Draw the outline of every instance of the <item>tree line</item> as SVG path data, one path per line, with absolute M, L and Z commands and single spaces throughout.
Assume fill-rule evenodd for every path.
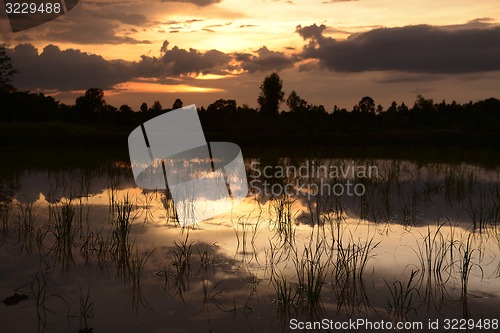
M 413 105 L 409 106 L 395 101 L 386 107 L 375 103 L 374 99 L 368 96 L 363 97 L 350 109 L 335 107 L 327 111 L 323 105 L 315 105 L 305 100 L 294 90 L 286 96 L 283 90 L 283 82 L 277 73 L 273 73 L 263 79 L 257 99 L 259 108 L 252 108 L 247 105 L 238 105 L 235 99 L 219 99 L 207 106 L 198 109 L 200 118 L 204 127 L 207 132 L 241 135 L 246 132 L 248 135 L 269 134 L 289 136 L 299 135 L 311 135 L 321 133 L 369 133 L 419 131 L 500 132 L 500 100 L 493 98 L 461 104 L 456 102 L 437 102 L 418 95 Z M 35 93 L 16 90 L 11 83 L 15 70 L 12 66 L 4 48 L 0 48 L 0 122 L 37 122 L 58 121 L 130 129 L 164 112 L 182 107 L 183 103 L 179 98 L 174 101 L 171 108 L 164 108 L 159 100 L 154 101 L 150 106 L 144 101 L 136 111 L 128 105 L 122 105 L 118 108 L 106 102 L 103 89 L 90 88 L 71 105 L 67 105 L 41 93 Z

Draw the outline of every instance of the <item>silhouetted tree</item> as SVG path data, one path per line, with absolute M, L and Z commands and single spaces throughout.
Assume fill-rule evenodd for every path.
M 414 105 L 414 109 L 416 109 L 430 111 L 434 108 L 434 104 L 433 99 L 427 99 L 420 95 L 421 94 L 417 95 L 416 100 Z
M 243 105 L 237 107 L 237 113 L 240 115 L 248 115 L 252 116 L 256 115 L 258 111 L 256 109 L 252 108 L 250 108 L 247 104 L 243 104 Z
M 5 46 L 0 46 L 0 90 L 5 91 L 10 91 L 12 88 L 11 84 L 12 78 L 16 71 L 14 69 L 11 62 L 11 58 L 7 55 Z
M 397 102 L 395 101 L 394 100 L 391 104 L 391 105 L 387 110 L 386 112 L 394 113 L 397 112 L 398 108 Z
M 310 106 L 307 101 L 301 98 L 294 90 L 293 89 L 286 101 L 287 106 L 289 107 L 290 111 L 295 112 L 299 112 L 306 111 L 310 109 Z
M 104 110 L 106 103 L 104 99 L 104 90 L 97 88 L 91 88 L 86 91 L 84 96 L 78 97 L 75 102 L 75 106 L 78 113 L 83 117 L 85 121 L 95 122 L 99 115 L 104 112 Z
M 129 113 L 133 112 L 132 108 L 129 106 L 125 104 L 123 105 L 121 105 L 119 109 L 121 113 L 122 112 L 125 113 Z
M 398 112 L 405 113 L 407 113 L 409 110 L 405 103 L 403 101 L 399 107 L 398 105 Z
M 118 110 L 117 108 L 111 105 L 107 104 L 105 104 L 102 110 L 103 114 L 112 114 L 117 112 Z
M 397 122 L 398 116 L 397 112 L 398 108 L 397 102 L 393 101 L 390 106 L 384 113 L 380 113 L 379 116 L 382 117 L 382 128 L 385 130 L 393 130 L 397 128 Z
M 59 116 L 59 103 L 52 96 L 46 96 L 41 93 L 38 94 L 26 92 L 13 91 L 9 93 L 5 93 L 5 100 L 8 106 L 6 109 L 0 108 L 2 119 L 9 121 L 13 120 L 20 121 L 32 121 L 37 122 L 44 121 L 57 120 Z M 3 97 L 0 101 L 0 105 L 4 101 Z
M 134 113 L 132 109 L 129 105 L 124 104 L 120 106 L 119 110 L 120 111 L 116 113 L 116 122 L 121 125 L 128 125 L 133 123 L 134 117 Z
M 182 108 L 183 104 L 183 103 L 178 97 L 174 102 L 172 108 L 173 110 L 177 109 Z
M 148 111 L 148 107 L 147 103 L 143 102 L 140 107 L 140 111 L 144 113 Z
M 375 104 L 374 100 L 370 97 L 369 96 L 365 96 L 360 100 L 358 104 L 359 108 L 360 111 L 363 112 L 374 113 L 375 111 Z
M 152 108 L 155 113 L 161 113 L 162 109 L 162 106 L 159 100 L 155 100 L 157 101 L 154 101 Z
M 218 100 L 211 104 L 207 107 L 207 111 L 211 113 L 213 112 L 217 112 L 219 114 L 223 114 L 227 115 L 236 112 L 237 107 L 236 102 L 235 100 L 218 99 Z
M 326 111 L 324 106 L 322 105 L 316 105 L 310 106 L 310 105 L 308 106 L 312 114 L 313 113 L 314 115 L 318 115 L 322 116 L 326 115 Z
M 422 95 L 418 95 L 416 99 L 415 103 L 411 111 L 411 115 L 410 122 L 413 128 L 433 128 L 435 124 L 434 125 L 435 118 L 435 114 L 437 110 L 432 99 L 425 99 Z
M 261 112 L 266 115 L 277 115 L 279 112 L 279 106 L 281 102 L 283 102 L 284 97 L 284 93 L 282 90 L 282 81 L 278 74 L 274 73 L 265 78 L 260 88 L 261 92 L 258 98 L 258 102 L 260 107 Z

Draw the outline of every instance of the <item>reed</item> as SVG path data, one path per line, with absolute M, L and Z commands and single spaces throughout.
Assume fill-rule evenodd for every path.
M 94 330 L 89 327 L 89 320 L 93 319 L 94 311 L 94 303 L 90 299 L 90 283 L 85 293 L 84 293 L 80 285 L 79 290 L 80 290 L 79 297 L 79 312 L 80 332 L 91 332 Z
M 140 202 L 139 206 L 136 208 L 141 208 L 144 213 L 144 223 L 147 223 L 154 220 L 154 216 L 152 211 L 151 210 L 153 206 L 152 204 L 154 199 L 158 197 L 158 190 L 150 191 L 143 190 L 142 192 L 143 198 Z
M 325 283 L 328 261 L 325 257 L 325 251 L 321 240 L 319 243 L 315 244 L 310 243 L 308 246 L 305 246 L 300 256 L 298 250 L 294 250 L 294 266 L 298 282 L 297 287 L 297 291 L 301 300 L 305 300 L 309 304 L 316 304 L 320 302 L 321 298 L 321 291 Z
M 173 295 L 178 295 L 184 302 L 183 294 L 189 291 L 190 287 L 189 281 L 190 281 L 191 266 L 192 260 L 192 250 L 193 242 L 189 240 L 189 231 L 188 231 L 185 238 L 180 241 L 175 240 L 173 243 L 175 248 L 171 251 L 172 255 L 172 264 L 175 268 L 173 275 L 173 281 L 169 280 L 170 272 L 168 269 L 164 268 L 163 273 L 165 281 L 165 290 L 170 289 L 174 291 Z
M 432 275 L 435 280 L 440 283 L 443 281 L 443 273 L 447 271 L 448 275 L 446 281 L 451 275 L 450 269 L 453 263 L 446 260 L 448 252 L 452 258 L 453 253 L 453 248 L 455 244 L 452 239 L 451 242 L 446 239 L 441 230 L 449 222 L 443 222 L 436 227 L 433 231 L 429 225 L 427 228 L 427 234 L 423 235 L 420 233 L 421 238 L 416 238 L 417 250 L 412 249 L 417 255 L 420 265 L 419 269 L 424 273 Z
M 299 294 L 298 293 L 298 288 L 288 281 L 285 275 L 281 275 L 280 277 L 273 280 L 273 286 L 276 294 L 276 298 L 273 301 L 278 307 L 283 308 L 287 308 L 295 306 L 297 302 Z
M 418 222 L 417 218 L 418 208 L 418 202 L 420 197 L 418 189 L 413 188 L 412 191 L 411 197 L 409 201 L 410 202 L 405 202 L 403 205 L 402 211 L 403 219 L 402 224 L 405 226 L 416 226 Z
M 26 203 L 18 203 L 18 211 L 16 215 L 17 221 L 17 231 L 18 241 L 20 245 L 22 251 L 23 251 L 27 254 L 31 254 L 33 247 L 35 243 L 35 222 L 38 217 L 37 211 L 39 206 L 33 203 L 28 202 Z
M 400 281 L 396 281 L 390 284 L 385 281 L 387 287 L 389 291 L 389 296 L 387 300 L 387 308 L 392 318 L 402 319 L 406 319 L 409 313 L 412 311 L 417 315 L 417 307 L 416 303 L 420 294 L 419 295 L 417 276 L 420 271 L 412 270 L 407 282 L 403 283 Z
M 8 238 L 9 234 L 9 226 L 10 218 L 12 210 L 12 205 L 8 203 L 0 202 L 0 219 L 2 230 L 1 234 L 2 236 L 0 244 L 2 244 L 4 240 Z
M 471 219 L 473 226 L 473 231 L 477 231 L 481 233 L 489 227 L 497 225 L 500 220 L 500 188 L 498 184 L 495 187 L 488 190 L 480 188 L 475 200 L 471 195 L 469 198 L 467 211 Z
M 72 203 L 70 201 L 60 204 L 52 210 L 54 223 L 49 228 L 50 232 L 54 238 L 54 244 L 50 251 L 55 253 L 56 261 L 60 263 L 63 270 L 66 271 L 74 264 L 73 248 L 75 247 L 76 243 L 75 239 L 79 231 L 78 226 L 74 222 L 75 212 L 75 208 Z
M 373 256 L 372 252 L 381 242 L 375 242 L 373 237 L 355 242 L 351 233 L 349 233 L 349 241 L 345 244 L 341 235 L 338 236 L 337 243 L 337 254 L 335 262 L 335 272 L 337 277 L 344 277 L 348 279 L 362 279 L 364 273 L 366 269 L 368 262 Z
M 292 197 L 286 192 L 279 196 L 272 197 L 270 201 L 270 210 L 271 216 L 275 217 L 271 220 L 273 228 L 277 236 L 285 242 L 290 242 L 294 235 L 295 230 L 294 225 L 294 218 L 296 214 L 293 209 L 293 204 L 297 199 Z
M 332 257 L 333 269 L 331 273 L 332 287 L 333 292 L 337 300 L 337 311 L 343 310 L 353 314 L 360 309 L 372 309 L 371 303 L 364 284 L 364 275 L 369 261 L 374 255 L 372 252 L 381 242 L 375 242 L 373 237 L 364 239 L 359 239 L 356 243 L 353 239 L 351 232 L 346 240 L 342 232 L 338 231 L 336 243 L 336 256 Z
M 49 313 L 54 314 L 67 312 L 70 303 L 66 297 L 60 294 L 51 293 L 51 288 L 56 287 L 53 282 L 49 280 L 48 276 L 40 268 L 33 277 L 32 281 L 18 288 L 18 291 L 26 287 L 29 288 L 29 292 L 32 296 L 35 302 L 37 321 L 37 333 L 47 332 L 48 328 L 47 314 Z
M 466 239 L 462 241 L 459 248 L 460 256 L 459 260 L 460 268 L 461 285 L 462 295 L 465 298 L 468 294 L 468 284 L 471 272 L 474 267 L 477 267 L 481 273 L 481 278 L 483 278 L 484 274 L 482 267 L 477 263 L 473 262 L 473 257 L 476 252 L 480 252 L 480 250 L 473 247 L 473 234 L 469 233 Z
M 137 248 L 132 257 L 130 261 L 129 272 L 129 279 L 131 282 L 131 293 L 129 299 L 131 303 L 133 308 L 137 314 L 140 307 L 141 306 L 147 309 L 151 309 L 151 306 L 149 305 L 142 292 L 141 285 L 141 276 L 147 262 L 153 253 L 154 253 L 155 249 L 140 254 Z
M 178 219 L 176 208 L 174 201 L 172 200 L 170 192 L 167 189 L 162 195 L 160 200 L 165 210 L 165 225 L 169 225 L 171 223 L 175 225 L 176 226 L 180 226 L 180 222 Z
M 416 238 L 417 247 L 413 250 L 417 256 L 419 261 L 418 269 L 420 273 L 418 283 L 421 298 L 426 306 L 428 311 L 440 311 L 452 301 L 452 296 L 448 288 L 448 282 L 454 278 L 454 274 L 456 259 L 456 250 L 461 241 L 455 238 L 455 229 L 447 219 L 446 221 L 432 228 L 428 225 L 426 234 L 419 233 L 419 237 Z M 445 227 L 450 229 L 447 237 L 442 231 Z
M 117 265 L 117 275 L 127 279 L 130 268 L 130 255 L 133 245 L 129 237 L 130 230 L 133 220 L 131 214 L 133 206 L 129 199 L 127 194 L 123 200 L 116 203 L 114 211 L 116 211 L 116 217 L 114 221 L 110 251 Z
M 247 252 L 247 240 L 248 234 L 247 236 L 249 224 L 248 217 L 247 218 L 241 217 L 239 217 L 234 230 L 237 240 L 236 253 L 240 253 L 240 247 L 242 248 L 241 252 L 244 256 Z
M 444 187 L 445 197 L 449 204 L 450 203 L 457 202 L 462 203 L 466 198 L 470 198 L 474 191 L 474 185 L 476 181 L 474 170 L 469 170 L 464 167 L 456 167 L 450 166 L 445 170 L 444 177 Z
M 106 176 L 107 184 L 107 192 L 109 204 L 110 212 L 110 216 L 114 216 L 116 207 L 118 187 L 120 182 L 120 174 L 119 169 L 109 166 L 107 170 Z
M 281 250 L 285 246 L 282 244 L 274 244 L 271 239 L 268 239 L 269 247 L 264 249 L 266 261 L 264 267 L 265 273 L 269 278 L 271 283 L 273 283 L 275 279 L 282 275 L 278 274 L 279 268 L 280 263 L 284 262 L 288 262 L 290 252 Z

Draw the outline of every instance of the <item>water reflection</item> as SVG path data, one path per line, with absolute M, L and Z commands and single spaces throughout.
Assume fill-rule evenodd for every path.
M 26 170 L 2 179 L 0 213 L 0 261 L 0 292 L 4 299 L 21 293 L 29 298 L 0 310 L 2 322 L 8 332 L 79 332 L 122 330 L 134 326 L 145 332 L 167 327 L 195 331 L 246 329 L 250 331 L 288 331 L 290 319 L 309 320 L 352 318 L 384 319 L 392 322 L 433 318 L 499 318 L 495 310 L 499 303 L 500 207 L 499 172 L 469 165 L 415 164 L 405 161 L 381 160 L 314 160 L 271 159 L 258 161 L 260 165 L 314 165 L 343 166 L 351 165 L 377 166 L 377 172 L 368 177 L 352 174 L 332 179 L 323 175 L 284 177 L 275 174 L 269 178 L 249 172 L 250 178 L 284 186 L 290 183 L 298 186 L 345 183 L 362 184 L 366 190 L 363 196 L 329 195 L 304 191 L 263 194 L 254 193 L 230 211 L 189 228 L 182 228 L 176 219 L 175 208 L 167 191 L 146 191 L 135 187 L 130 169 L 122 162 L 89 170 L 77 169 L 62 171 Z M 246 160 L 250 172 L 254 160 Z

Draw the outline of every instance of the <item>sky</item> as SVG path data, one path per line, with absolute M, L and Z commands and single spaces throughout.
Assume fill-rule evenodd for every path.
M 276 71 L 282 79 L 285 97 L 293 90 L 310 103 L 324 106 L 330 112 L 334 105 L 350 109 L 364 96 L 371 96 L 377 104 L 388 107 L 392 101 L 412 105 L 418 94 L 436 100 L 466 102 L 492 97 L 500 98 L 500 2 L 496 0 L 425 0 L 403 1 L 375 0 L 177 0 L 81 0 L 76 7 L 53 21 L 24 31 L 13 33 L 2 3 L 0 7 L 0 44 L 6 44 L 14 65 L 18 72 L 14 79 L 15 88 L 48 94 L 70 105 L 90 87 L 104 88 L 106 102 L 117 107 L 126 103 L 137 111 L 143 101 L 151 106 L 156 99 L 165 107 L 171 107 L 176 98 L 181 98 L 185 105 L 207 106 L 219 98 L 235 99 L 238 104 L 256 107 L 260 83 L 268 75 Z

